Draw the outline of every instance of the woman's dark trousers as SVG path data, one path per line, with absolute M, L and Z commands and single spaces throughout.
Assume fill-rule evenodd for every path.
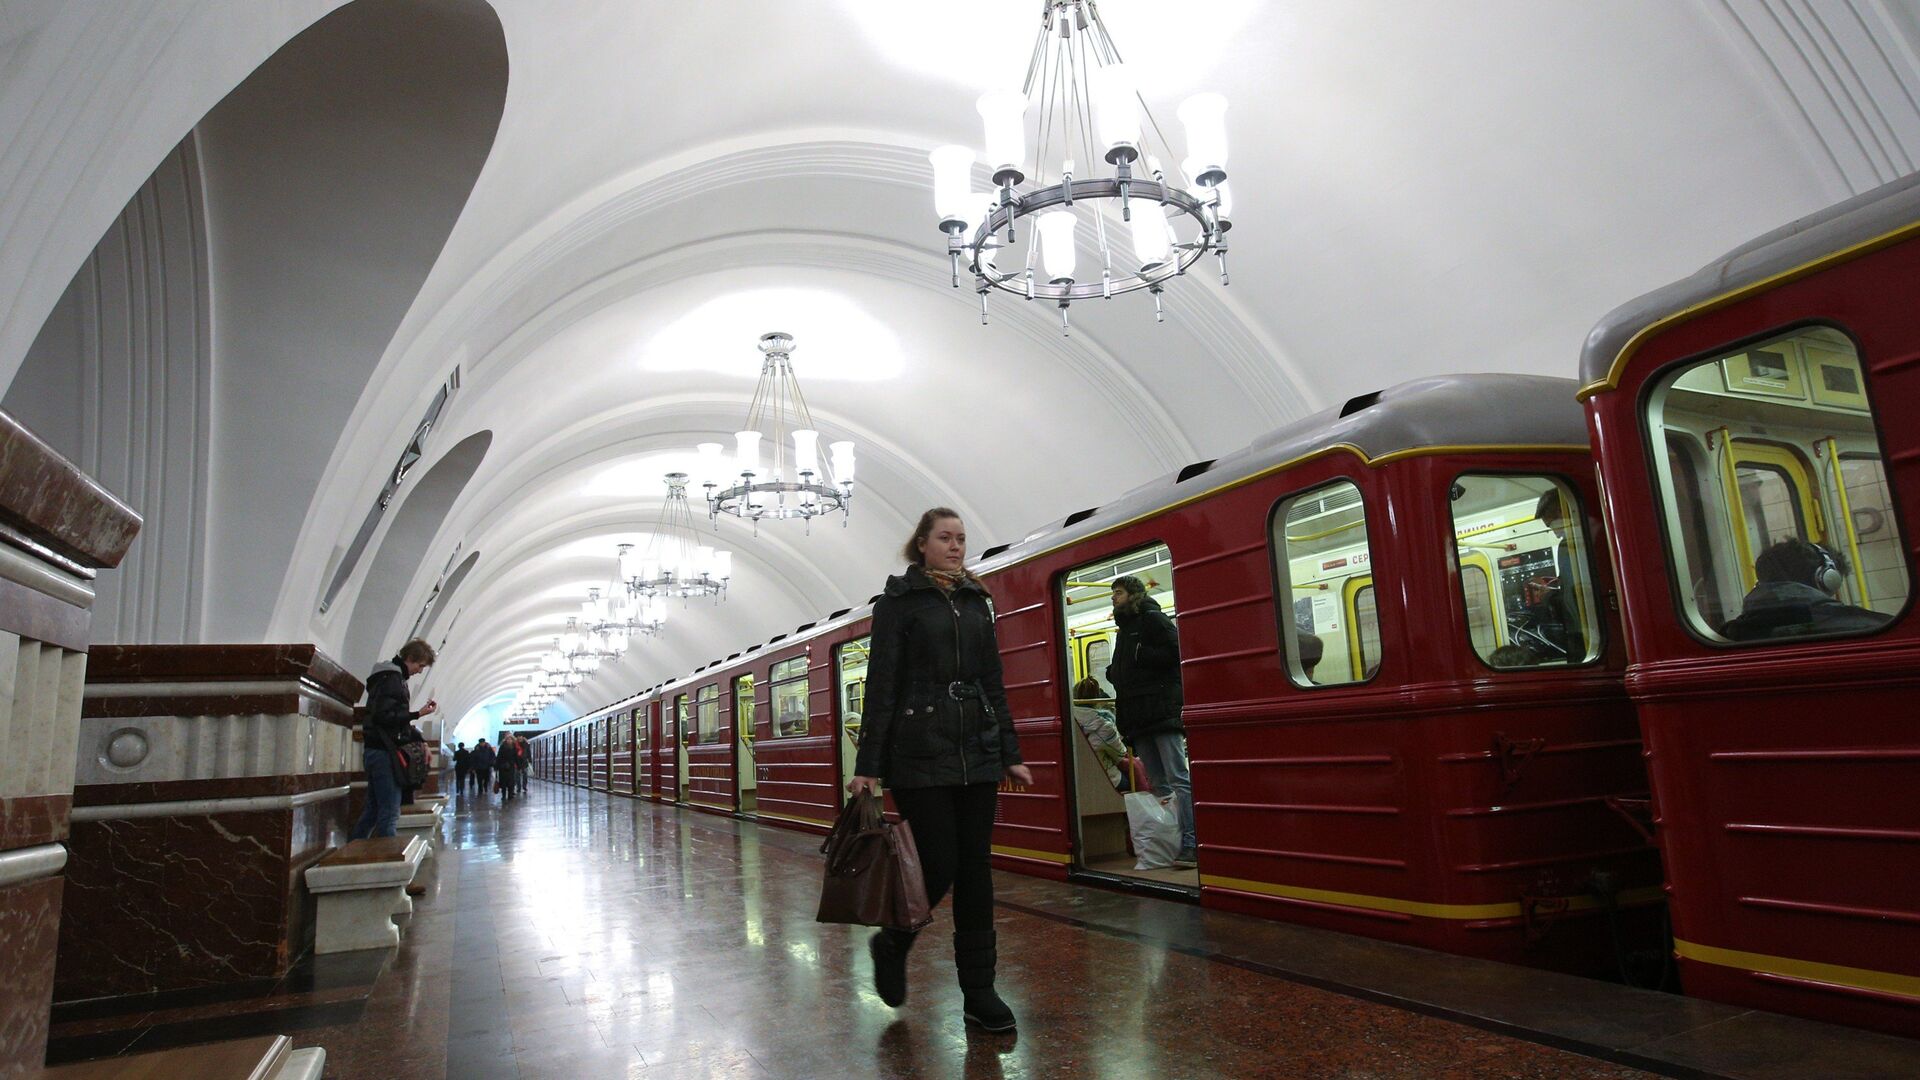
M 903 818 L 911 824 L 932 908 L 951 890 L 956 969 L 967 1004 L 967 1016 L 995 1031 L 1012 1027 L 1013 1017 L 993 991 L 997 954 L 993 918 L 993 892 L 990 858 L 997 783 L 892 790 L 893 799 Z M 887 931 L 874 943 L 877 967 L 883 952 L 897 957 L 900 968 L 900 999 L 904 1000 L 904 960 L 914 935 Z

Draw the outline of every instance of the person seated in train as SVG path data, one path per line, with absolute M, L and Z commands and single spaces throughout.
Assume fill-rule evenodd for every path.
M 1117 791 L 1123 792 L 1131 788 L 1124 763 L 1127 753 L 1126 745 L 1118 732 L 1114 712 L 1097 704 L 1108 699 L 1099 682 L 1091 677 L 1084 677 L 1072 687 L 1071 715 L 1102 768 Z
M 1721 632 L 1732 641 L 1746 641 L 1780 637 L 1869 632 L 1889 623 L 1891 616 L 1844 603 L 1836 598 L 1851 568 L 1840 554 L 1794 536 L 1771 545 L 1755 559 L 1756 584 L 1743 600 L 1741 614 L 1726 623 Z
M 1314 677 L 1315 669 L 1324 656 L 1325 647 L 1324 642 L 1318 635 L 1308 632 L 1300 632 L 1297 637 L 1297 646 L 1301 671 L 1307 682 L 1311 684 L 1317 683 Z
M 1538 663 L 1554 660 L 1578 661 L 1585 656 L 1585 644 L 1578 611 L 1570 590 L 1577 577 L 1573 571 L 1571 546 L 1566 542 L 1568 523 L 1560 492 L 1556 486 L 1543 494 L 1536 504 L 1535 516 L 1555 537 L 1555 575 L 1539 575 L 1524 584 L 1523 591 L 1525 609 L 1515 628 L 1516 633 L 1526 637 Z
M 1510 643 L 1496 648 L 1487 658 L 1488 665 L 1497 669 L 1522 668 L 1537 665 L 1540 661 L 1534 652 L 1524 646 Z
M 1117 633 L 1106 681 L 1114 688 L 1118 732 L 1144 764 L 1156 795 L 1164 799 L 1171 793 L 1181 836 L 1175 867 L 1196 866 L 1196 841 L 1189 773 L 1182 718 L 1183 696 L 1177 628 L 1137 576 L 1127 575 L 1113 580 L 1112 593 Z

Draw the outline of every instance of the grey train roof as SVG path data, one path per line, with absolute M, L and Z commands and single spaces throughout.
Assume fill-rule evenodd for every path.
M 1080 513 L 1035 531 L 977 566 L 987 571 L 1102 531 L 1188 498 L 1234 483 L 1309 454 L 1343 444 L 1356 447 L 1370 459 L 1437 446 L 1482 445 L 1584 445 L 1589 441 L 1582 410 L 1574 398 L 1577 383 L 1567 378 L 1505 374 L 1458 374 L 1415 380 L 1326 409 L 1262 436 L 1249 446 L 1218 459 L 1200 472 L 1194 465 L 1131 490 L 1088 514 Z
M 1581 358 L 1580 383 L 1588 386 L 1606 380 L 1619 353 L 1636 333 L 1665 316 L 1765 279 L 1920 220 L 1920 173 L 1914 173 L 1771 231 L 1735 249 L 1689 277 L 1627 302 L 1606 315 L 1588 335 Z
M 1415 380 L 1326 409 L 1262 436 L 1249 446 L 1208 463 L 1197 463 L 1131 490 L 1090 513 L 1083 511 L 1034 531 L 974 566 L 980 572 L 999 568 L 1247 478 L 1302 457 L 1343 444 L 1356 447 L 1370 459 L 1437 446 L 1515 446 L 1584 445 L 1589 442 L 1583 411 L 1574 398 L 1577 383 L 1567 378 L 1511 374 L 1459 374 Z M 604 715 L 611 708 L 627 707 L 648 693 L 692 686 L 725 661 L 714 661 L 696 672 L 677 675 L 649 691 L 582 715 L 579 720 Z M 822 632 L 868 617 L 871 602 L 841 610 L 793 632 L 793 639 Z

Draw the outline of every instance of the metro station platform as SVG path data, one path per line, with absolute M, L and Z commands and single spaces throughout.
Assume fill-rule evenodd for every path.
M 538 782 L 520 803 L 468 796 L 451 806 L 428 880 L 399 950 L 311 959 L 280 984 L 213 1000 L 160 1002 L 111 1016 L 55 1012 L 51 1055 L 55 1062 L 274 1031 L 326 1049 L 328 1077 L 392 1080 L 629 1077 L 1397 1077 L 1610 1078 L 1617 1077 L 1864 1078 L 1920 1076 L 1920 1043 L 1211 911 L 1173 901 L 1000 874 L 1001 991 L 1021 1020 L 1016 1036 L 987 1036 L 963 1028 L 944 908 L 914 954 L 908 1005 L 890 1010 L 870 992 L 865 930 L 814 922 L 821 866 L 814 836 Z

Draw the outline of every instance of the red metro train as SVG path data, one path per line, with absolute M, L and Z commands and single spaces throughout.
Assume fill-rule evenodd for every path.
M 1791 226 L 1609 316 L 1588 341 L 1585 381 L 1477 374 L 1422 380 L 1364 396 L 987 552 L 976 566 L 995 596 L 1007 689 L 1035 786 L 1003 792 L 993 851 L 1001 869 L 1185 894 L 1207 905 L 1461 953 L 1573 970 L 1615 971 L 1635 942 L 1660 944 L 1660 913 L 1670 910 L 1682 984 L 1690 994 L 1920 1035 L 1920 800 L 1920 723 L 1896 703 L 1920 678 L 1909 574 L 1920 506 L 1895 495 L 1920 489 L 1920 432 L 1878 426 L 1920 397 L 1920 176 Z M 869 607 L 840 611 L 540 735 L 535 768 L 546 779 L 823 831 L 837 812 L 861 723 Z M 1199 869 L 1134 869 L 1120 792 L 1126 777 L 1095 737 L 1112 637 L 1110 582 L 1139 576 L 1179 626 Z

